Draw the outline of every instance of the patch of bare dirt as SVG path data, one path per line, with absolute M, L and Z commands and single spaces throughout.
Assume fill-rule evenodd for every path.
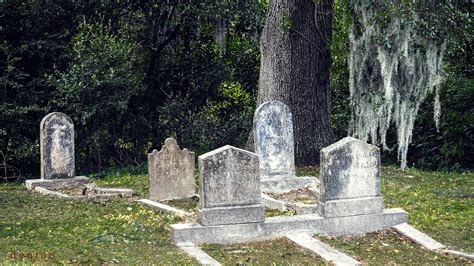
M 266 193 L 272 198 L 288 202 L 294 203 L 313 204 L 317 204 L 317 199 L 314 195 L 314 192 L 312 192 L 307 188 L 302 188 L 304 189 L 293 190 L 289 192 L 283 193 Z

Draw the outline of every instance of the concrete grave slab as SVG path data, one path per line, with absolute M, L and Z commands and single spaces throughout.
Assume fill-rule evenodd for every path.
M 67 188 L 76 187 L 90 183 L 90 179 L 88 177 L 82 176 L 76 176 L 72 178 L 56 179 L 36 179 L 26 180 L 25 183 L 26 187 L 28 190 L 32 190 L 39 186 L 48 189 L 62 189 Z
M 418 230 L 411 226 L 407 223 L 404 223 L 394 226 L 394 229 L 399 233 L 410 239 L 414 242 L 429 250 L 445 255 L 451 255 L 459 257 L 470 260 L 470 261 L 474 262 L 474 254 L 470 254 L 465 252 L 448 249 L 446 246 L 435 240 L 430 237 L 424 233 Z
M 248 223 L 204 226 L 200 224 L 175 224 L 171 225 L 171 238 L 173 243 L 186 242 L 191 242 L 196 244 L 203 243 L 219 243 L 223 244 L 230 243 L 249 242 L 257 240 L 270 239 L 278 237 L 283 237 L 288 234 L 295 233 L 303 233 L 338 236 L 341 235 L 358 235 L 376 231 L 392 227 L 399 224 L 407 222 L 407 213 L 400 209 L 386 209 L 381 213 L 369 214 L 363 215 L 325 218 L 314 214 L 308 215 L 284 216 L 280 216 L 268 218 L 262 223 Z

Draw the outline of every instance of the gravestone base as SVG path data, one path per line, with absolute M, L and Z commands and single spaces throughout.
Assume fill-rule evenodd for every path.
M 216 225 L 236 224 L 249 223 L 259 223 L 264 222 L 265 218 L 265 210 L 262 205 L 258 204 L 258 205 L 241 206 L 227 207 L 219 207 L 198 209 L 198 223 L 205 226 Z
M 223 244 L 255 241 L 282 237 L 292 233 L 303 233 L 335 236 L 352 235 L 360 235 L 385 229 L 407 222 L 408 218 L 408 214 L 402 209 L 394 208 L 396 209 L 386 209 L 381 213 L 341 217 L 325 218 L 315 214 L 307 215 L 285 216 L 280 216 L 267 218 L 263 223 L 252 223 L 204 226 L 200 224 L 175 224 L 171 225 L 171 239 L 173 243 L 187 242 L 191 242 L 195 244 L 206 243 L 218 243 Z
M 28 190 L 33 190 L 37 187 L 42 187 L 48 189 L 60 189 L 76 187 L 90 183 L 90 179 L 88 177 L 82 176 L 76 176 L 72 178 L 52 179 L 33 179 L 27 180 L 26 179 L 25 184 Z
M 261 179 L 261 188 L 262 192 L 267 193 L 283 193 L 307 187 L 315 187 L 319 182 L 313 177 L 298 177 L 292 176 L 294 177 L 277 177 L 269 179 Z
M 383 204 L 383 200 L 381 196 L 377 196 L 375 197 L 369 197 L 348 199 L 328 200 L 324 202 L 319 201 L 318 206 L 318 213 L 320 216 L 329 218 L 334 217 L 339 217 L 359 215 L 369 214 L 382 213 L 384 208 Z

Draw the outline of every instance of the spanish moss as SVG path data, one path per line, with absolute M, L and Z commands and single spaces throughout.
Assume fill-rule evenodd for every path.
M 411 14 L 412 19 L 401 18 L 401 16 L 386 16 L 382 22 L 375 23 L 377 5 L 359 2 L 353 4 L 354 18 L 350 31 L 350 43 L 349 68 L 350 72 L 349 83 L 351 99 L 352 115 L 351 127 L 349 134 L 365 141 L 370 141 L 375 144 L 381 144 L 385 149 L 389 149 L 386 139 L 389 127 L 394 124 L 396 128 L 398 149 L 398 158 L 401 163 L 401 168 L 405 168 L 407 164 L 407 151 L 412 138 L 414 123 L 421 104 L 429 93 L 434 92 L 435 96 L 434 118 L 437 126 L 440 115 L 439 86 L 443 79 L 442 62 L 446 44 L 436 42 L 423 36 L 417 32 L 416 25 L 419 19 L 415 14 Z

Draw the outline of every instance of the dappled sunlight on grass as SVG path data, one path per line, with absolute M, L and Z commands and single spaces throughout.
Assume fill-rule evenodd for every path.
M 196 262 L 170 243 L 170 224 L 183 221 L 173 215 L 153 211 L 119 198 L 87 202 L 83 201 L 70 201 L 42 196 L 36 193 L 26 191 L 22 184 L 0 184 L 0 262 L 17 262 L 8 258 L 12 251 L 35 251 L 53 253 L 55 258 L 46 261 L 24 259 L 23 262 L 52 263 L 159 263 L 189 264 Z M 396 167 L 382 167 L 382 191 L 386 208 L 399 207 L 409 212 L 410 224 L 451 248 L 472 252 L 473 232 L 472 218 L 474 214 L 473 202 L 474 174 L 427 172 L 411 169 L 403 171 Z M 392 263 L 409 264 L 456 264 L 464 262 L 453 257 L 446 257 L 425 250 L 390 230 L 364 236 L 331 238 L 319 237 L 323 241 L 366 263 L 373 264 L 388 264 Z M 238 263 L 255 264 L 325 264 L 321 259 L 308 253 L 285 239 L 230 245 L 202 245 L 203 249 L 219 261 L 231 265 Z M 117 170 L 92 176 L 95 183 L 102 187 L 121 187 L 134 189 L 143 197 L 147 197 L 147 174 L 131 174 L 125 170 Z M 170 205 L 193 211 L 197 207 L 198 198 L 170 201 Z M 298 169 L 298 176 L 319 176 L 319 169 L 314 166 Z M 282 215 L 292 215 L 294 213 L 266 210 L 267 217 Z

